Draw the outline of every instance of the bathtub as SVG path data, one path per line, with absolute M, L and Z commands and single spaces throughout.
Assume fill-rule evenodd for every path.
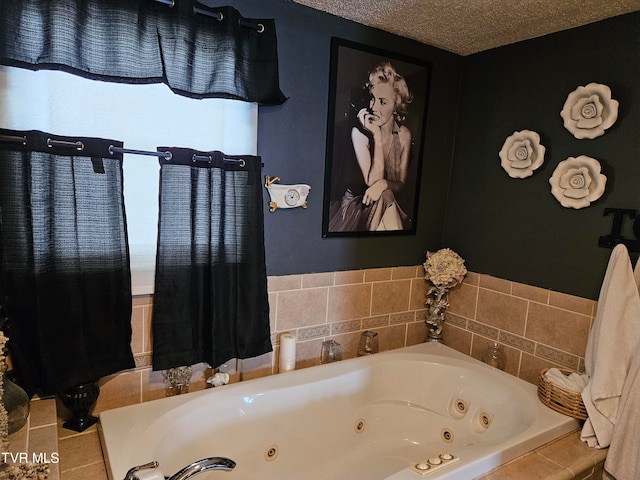
M 362 357 L 105 411 L 100 414 L 99 429 L 110 479 L 122 480 L 131 467 L 158 460 L 160 469 L 140 471 L 140 478 L 163 478 L 161 474 L 172 475 L 191 463 L 206 457 L 228 457 L 238 464 L 232 471 L 205 471 L 192 478 L 199 480 L 232 479 L 317 480 L 366 480 L 473 479 L 578 427 L 577 421 L 546 408 L 537 398 L 535 386 L 480 362 L 438 343 L 427 343 Z

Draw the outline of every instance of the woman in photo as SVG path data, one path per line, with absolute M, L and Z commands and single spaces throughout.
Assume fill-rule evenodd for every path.
M 410 131 L 404 124 L 408 104 L 412 101 L 412 95 L 405 80 L 388 61 L 378 65 L 369 73 L 366 85 L 370 97 L 368 107 L 359 110 L 355 124 L 351 129 L 351 143 L 355 159 L 357 175 L 352 175 L 350 183 L 347 187 L 341 200 L 332 204 L 329 227 L 329 231 L 350 231 L 367 230 L 371 231 L 404 230 L 407 217 L 397 199 L 407 180 L 412 135 Z

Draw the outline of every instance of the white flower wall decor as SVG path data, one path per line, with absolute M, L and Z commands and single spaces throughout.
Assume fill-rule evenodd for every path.
M 570 157 L 559 163 L 549 181 L 551 185 L 551 192 L 563 207 L 578 209 L 587 207 L 602 196 L 605 190 L 606 176 L 601 173 L 601 167 L 599 161 L 587 156 L 582 155 L 577 157 Z
M 528 130 L 515 131 L 511 136 L 507 137 L 499 154 L 502 168 L 507 172 L 510 177 L 522 179 L 533 175 L 533 172 L 543 164 L 544 160 L 545 148 L 540 142 L 540 137 L 538 133 Z
M 564 121 L 564 127 L 578 139 L 592 139 L 604 135 L 605 131 L 613 125 L 617 119 L 619 102 L 611 98 L 611 91 L 608 86 L 596 83 L 589 83 L 588 85 L 579 87 L 568 95 L 560 115 Z

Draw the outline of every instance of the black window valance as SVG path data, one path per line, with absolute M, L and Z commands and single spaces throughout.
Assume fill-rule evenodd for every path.
M 175 0 L 173 6 L 154 0 L 4 0 L 0 6 L 0 63 L 33 69 L 59 69 L 90 78 L 125 83 L 165 83 L 176 93 L 195 98 L 230 98 L 270 105 L 282 104 L 286 99 L 279 87 L 276 32 L 274 19 L 246 19 L 232 7 L 210 7 L 210 0 Z

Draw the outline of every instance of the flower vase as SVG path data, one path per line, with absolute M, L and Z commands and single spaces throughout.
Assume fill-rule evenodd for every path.
M 72 417 L 63 423 L 64 428 L 78 432 L 82 432 L 91 426 L 97 423 L 98 418 L 90 414 L 90 412 L 94 406 L 101 391 L 97 382 L 89 382 L 84 384 L 80 384 L 63 392 L 60 396 L 63 405 L 72 412 Z
M 428 326 L 427 341 L 442 343 L 442 332 L 445 319 L 445 313 L 449 305 L 447 298 L 448 289 L 440 286 L 431 286 L 428 291 L 426 296 L 427 298 L 425 304 L 427 308 L 426 318 L 425 320 Z
M 427 311 L 425 321 L 429 329 L 426 341 L 438 342 L 442 343 L 442 332 L 445 319 L 445 313 L 449 305 L 447 295 L 449 290 L 461 284 L 467 272 L 463 259 L 451 249 L 445 248 L 433 253 L 428 251 L 424 265 L 425 273 L 425 279 L 428 283 L 429 287 L 426 294 L 426 303 Z
M 5 410 L 7 415 L 8 425 L 8 434 L 10 435 L 21 429 L 26 422 L 30 411 L 30 399 L 24 390 L 10 379 L 3 370 L 0 376 L 0 383 L 2 391 L 0 393 L 0 403 Z

